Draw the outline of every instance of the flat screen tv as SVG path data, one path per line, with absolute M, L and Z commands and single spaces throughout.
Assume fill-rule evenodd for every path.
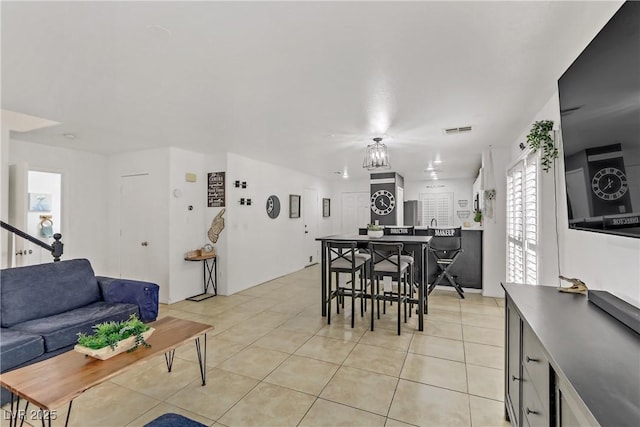
M 627 0 L 560 78 L 558 82 L 561 118 L 562 144 L 564 161 L 569 228 L 640 238 L 640 2 Z

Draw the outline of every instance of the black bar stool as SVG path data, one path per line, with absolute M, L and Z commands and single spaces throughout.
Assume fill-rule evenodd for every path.
M 463 251 L 461 246 L 461 227 L 453 227 L 451 228 L 429 228 L 427 231 L 429 236 L 433 236 L 430 242 L 429 251 L 435 260 L 440 272 L 433 283 L 429 285 L 428 292 L 430 294 L 436 286 L 440 284 L 444 278 L 452 285 L 462 299 L 464 296 L 464 291 L 449 271 L 459 256 Z
M 364 299 L 363 301 L 365 287 L 364 282 L 366 274 L 365 270 L 371 257 L 367 254 L 359 254 L 357 250 L 357 243 L 354 241 L 327 241 L 327 245 L 329 264 L 328 291 L 327 300 L 327 314 L 328 324 L 331 324 L 331 302 L 333 298 L 337 298 L 337 312 L 339 313 L 341 300 L 344 305 L 344 296 L 352 297 L 351 312 L 351 327 L 354 328 L 355 308 L 355 298 L 361 298 L 361 316 L 364 316 Z M 341 287 L 339 281 L 339 273 L 344 273 L 351 274 L 351 288 Z M 360 278 L 359 280 L 360 284 L 359 289 L 356 290 L 356 273 L 359 273 Z M 336 288 L 333 290 L 332 273 L 335 273 Z
M 371 330 L 374 331 L 374 300 L 376 303 L 378 314 L 378 318 L 380 318 L 380 309 L 379 302 L 394 301 L 398 304 L 397 318 L 398 326 L 398 335 L 401 335 L 401 306 L 404 306 L 404 321 L 407 322 L 407 286 L 411 286 L 408 282 L 408 272 L 409 264 L 401 259 L 403 246 L 403 243 L 369 243 L 369 251 L 373 259 L 370 266 L 371 290 Z M 396 292 L 380 292 L 379 279 L 382 277 L 390 277 L 397 282 L 397 288 Z

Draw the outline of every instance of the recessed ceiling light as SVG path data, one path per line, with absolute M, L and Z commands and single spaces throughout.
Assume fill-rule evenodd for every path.
M 62 135 L 66 138 L 71 140 L 76 139 L 76 135 L 72 133 L 65 133 Z

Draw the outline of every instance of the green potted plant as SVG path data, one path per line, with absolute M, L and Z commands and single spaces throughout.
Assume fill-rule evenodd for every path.
M 100 323 L 93 326 L 94 334 L 90 335 L 82 333 L 78 333 L 78 343 L 74 348 L 74 350 L 98 359 L 104 360 L 126 351 L 133 351 L 140 346 L 151 347 L 145 340 L 153 333 L 154 329 L 140 321 L 136 315 L 132 314 L 128 320 L 117 322 L 113 321 Z
M 379 238 L 383 237 L 384 233 L 384 227 L 377 224 L 368 224 L 367 227 L 367 235 L 372 238 Z
M 544 120 L 540 121 L 536 121 L 533 125 L 530 132 L 527 136 L 527 141 L 529 146 L 535 154 L 536 150 L 542 149 L 541 162 L 544 171 L 548 172 L 552 166 L 553 162 L 559 155 L 558 150 L 555 146 L 554 140 L 551 134 L 553 130 L 553 126 L 554 122 L 550 120 Z
M 481 209 L 477 209 L 475 210 L 474 211 L 474 219 L 473 217 L 474 222 L 476 222 L 482 224 L 483 214 Z

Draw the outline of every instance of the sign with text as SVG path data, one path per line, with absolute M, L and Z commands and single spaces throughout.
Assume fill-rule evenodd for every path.
M 225 207 L 225 172 L 213 172 L 208 174 L 207 191 L 208 207 Z

